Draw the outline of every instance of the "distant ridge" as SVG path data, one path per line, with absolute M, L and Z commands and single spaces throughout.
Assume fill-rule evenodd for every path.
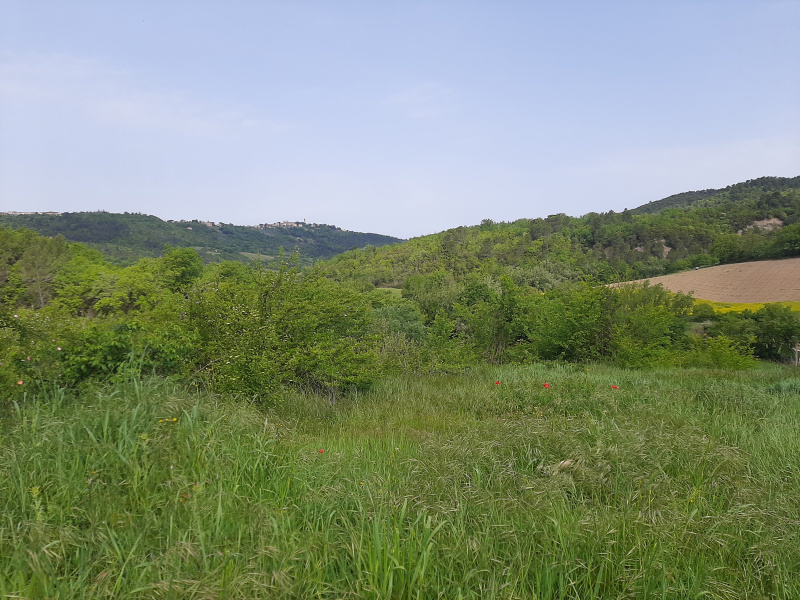
M 642 205 L 629 212 L 636 214 L 655 214 L 669 208 L 682 208 L 695 205 L 710 204 L 740 200 L 754 192 L 779 192 L 800 187 L 800 176 L 790 178 L 769 176 L 750 180 L 728 186 L 725 188 L 690 191 L 672 195 L 665 198 Z
M 196 220 L 165 221 L 157 217 L 138 213 L 80 212 L 53 213 L 9 212 L 0 213 L 0 224 L 14 228 L 27 228 L 47 236 L 63 235 L 67 240 L 86 243 L 102 251 L 109 259 L 122 263 L 129 263 L 143 257 L 161 255 L 166 244 L 178 247 L 195 247 L 205 262 L 225 260 L 247 261 L 258 258 L 269 260 L 278 255 L 282 248 L 288 255 L 296 247 L 303 263 L 330 258 L 347 250 L 369 246 L 382 246 L 404 241 L 398 238 L 378 234 L 347 231 L 333 225 L 299 222 L 266 223 L 256 226 L 244 226 Z

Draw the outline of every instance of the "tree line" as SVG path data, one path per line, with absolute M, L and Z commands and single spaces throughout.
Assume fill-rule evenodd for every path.
M 545 360 L 582 362 L 601 361 L 634 367 L 661 365 L 747 368 L 756 357 L 783 360 L 800 334 L 798 315 L 782 305 L 767 305 L 761 311 L 721 315 L 688 296 L 645 285 L 612 288 L 578 276 L 566 245 L 562 262 L 552 258 L 523 273 L 483 267 L 478 251 L 471 270 L 464 268 L 458 244 L 448 245 L 451 267 L 407 276 L 400 290 L 365 285 L 364 275 L 355 271 L 345 279 L 340 269 L 352 259 L 301 268 L 295 256 L 282 256 L 271 266 L 227 261 L 205 265 L 194 248 L 165 248 L 161 256 L 143 258 L 128 267 L 111 264 L 98 251 L 59 236 L 48 238 L 31 231 L 0 228 L 0 386 L 9 398 L 41 385 L 80 386 L 141 372 L 185 379 L 224 393 L 269 399 L 289 385 L 335 396 L 347 390 L 368 387 L 383 374 L 396 370 L 419 372 L 455 371 L 479 364 L 524 363 Z M 492 231 L 496 226 L 485 224 L 478 231 Z M 423 253 L 418 260 L 435 260 Z

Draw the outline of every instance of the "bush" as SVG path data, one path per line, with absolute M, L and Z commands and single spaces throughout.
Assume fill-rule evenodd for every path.
M 714 337 L 701 337 L 695 338 L 692 350 L 682 355 L 677 362 L 682 366 L 693 367 L 705 367 L 736 370 L 742 370 L 754 367 L 757 363 L 749 346 L 731 339 L 722 334 Z
M 131 375 L 131 368 L 138 373 L 154 374 L 164 376 L 185 374 L 186 359 L 192 352 L 191 339 L 184 330 L 173 323 L 157 326 L 147 326 L 137 321 L 126 322 L 94 321 L 87 328 L 72 332 L 61 356 L 63 379 L 66 383 L 75 384 L 91 379 L 114 379 Z
M 323 278 L 316 271 L 303 278 L 291 264 L 283 263 L 278 271 L 269 271 L 259 266 L 239 267 L 224 265 L 209 272 L 188 295 L 190 325 L 200 339 L 194 359 L 197 371 L 217 390 L 262 397 L 283 383 L 335 392 L 352 386 L 365 387 L 373 381 L 377 368 L 370 310 L 365 298 L 352 290 Z

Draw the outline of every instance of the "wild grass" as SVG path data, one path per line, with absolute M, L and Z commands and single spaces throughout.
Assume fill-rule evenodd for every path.
M 386 378 L 373 391 L 334 402 L 330 397 L 293 394 L 271 410 L 153 381 L 130 382 L 77 397 L 57 388 L 4 409 L 0 431 L 0 596 L 14 598 L 519 598 L 532 599 L 655 598 L 800 599 L 800 378 L 785 366 L 738 373 L 697 370 L 630 371 L 600 366 L 541 365 L 477 370 L 464 375 Z

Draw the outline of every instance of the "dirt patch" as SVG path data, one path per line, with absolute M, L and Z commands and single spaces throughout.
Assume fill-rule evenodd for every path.
M 755 228 L 757 228 L 763 231 L 772 231 L 776 229 L 781 228 L 784 224 L 783 220 L 777 218 L 773 218 L 756 221 L 746 227 L 745 230 L 740 230 L 737 232 L 740 236 L 745 231 Z
M 693 293 L 694 297 L 718 302 L 751 303 L 790 301 L 800 301 L 800 258 L 742 263 L 716 266 L 637 281 L 649 281 L 651 285 L 661 284 L 666 289 L 674 292 Z

